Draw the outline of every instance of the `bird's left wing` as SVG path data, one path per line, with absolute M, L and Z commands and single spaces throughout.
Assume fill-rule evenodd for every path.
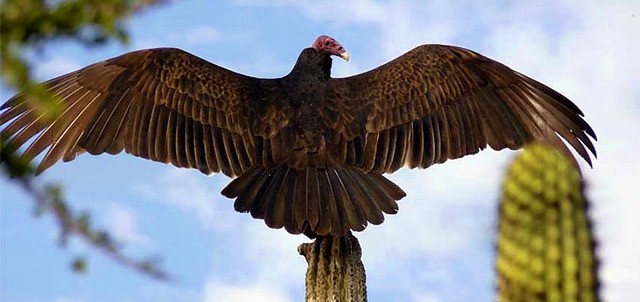
M 342 158 L 366 172 L 392 172 L 403 166 L 424 168 L 433 164 L 475 153 L 488 145 L 497 151 L 504 148 L 517 149 L 534 140 L 548 142 L 568 151 L 563 139 L 583 158 L 591 165 L 588 149 L 595 155 L 595 149 L 589 137 L 595 138 L 595 133 L 582 117 L 580 109 L 564 96 L 548 87 L 497 62 L 472 51 L 458 47 L 439 45 L 423 45 L 412 50 L 394 60 L 371 71 L 350 77 L 333 79 L 326 96 L 327 108 L 322 114 L 327 124 L 343 137 L 348 155 Z
M 89 66 L 43 83 L 60 104 L 63 113 L 53 120 L 46 120 L 43 114 L 34 109 L 33 102 L 24 94 L 17 95 L 0 107 L 1 137 L 19 147 L 34 138 L 23 154 L 30 160 L 46 150 L 37 172 L 41 172 L 61 159 L 68 162 L 84 151 L 94 154 L 104 153 L 117 154 L 123 150 L 137 156 L 182 167 L 196 168 L 204 173 L 221 172 L 229 176 L 238 175 L 256 163 L 253 129 L 265 134 L 279 129 L 279 122 L 287 119 L 276 116 L 266 116 L 260 112 L 278 112 L 270 109 L 277 94 L 276 80 L 263 80 L 236 73 L 208 62 L 182 50 L 170 48 L 160 48 L 132 52 Z

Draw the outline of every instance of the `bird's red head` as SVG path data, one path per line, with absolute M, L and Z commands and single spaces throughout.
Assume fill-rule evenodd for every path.
M 338 56 L 347 61 L 349 60 L 349 56 L 343 46 L 334 39 L 326 35 L 320 35 L 315 41 L 312 45 L 312 48 L 319 52 Z

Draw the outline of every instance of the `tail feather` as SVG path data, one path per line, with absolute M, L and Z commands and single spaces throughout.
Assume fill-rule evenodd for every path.
M 387 179 L 380 175 L 372 175 L 365 179 L 370 182 L 372 188 L 379 194 L 375 195 L 377 198 L 378 205 L 383 212 L 389 214 L 395 214 L 398 210 L 398 206 L 395 200 L 404 197 L 405 193 L 400 189 L 401 194 L 394 191 L 397 186 Z
M 227 193 L 223 190 L 223 194 L 239 194 L 239 192 L 245 188 L 250 188 L 248 193 L 238 197 L 234 205 L 235 210 L 239 212 L 247 212 L 251 208 L 251 204 L 255 199 L 255 197 L 264 182 L 268 178 L 268 174 L 263 174 L 260 169 L 255 166 L 245 172 L 248 176 L 241 180 L 231 186 L 231 184 L 225 188 Z
M 350 189 L 347 188 L 346 181 L 339 174 L 338 169 L 326 169 L 327 173 L 332 184 L 333 193 L 336 200 L 336 209 L 341 223 L 338 227 L 344 230 L 345 234 L 350 228 L 356 231 L 360 231 L 364 229 L 356 211 L 354 208 L 352 200 L 355 196 L 349 193 Z
M 340 216 L 341 213 L 337 211 L 336 199 L 333 190 L 333 186 L 329 177 L 327 169 L 317 170 L 319 182 L 321 186 L 321 219 L 318 226 L 318 231 L 322 234 L 326 233 L 337 234 L 341 234 L 341 226 L 343 217 Z
M 321 200 L 320 190 L 317 173 L 314 168 L 306 168 L 307 181 L 306 185 L 307 187 L 306 206 L 304 218 L 305 221 L 304 225 L 304 229 L 315 230 L 319 223 L 321 216 Z
M 406 194 L 401 188 L 391 181 L 383 176 L 378 174 L 369 174 L 373 180 L 374 179 L 380 186 L 382 186 L 384 191 L 388 193 L 393 199 L 397 200 L 401 199 L 406 196 Z
M 347 215 L 349 222 L 349 228 L 355 231 L 360 231 L 364 230 L 367 224 L 366 217 L 362 211 L 358 207 L 358 199 L 364 199 L 364 195 L 360 191 L 358 187 L 351 179 L 344 169 L 336 169 L 336 173 L 337 172 L 341 181 L 343 191 L 347 197 L 347 201 L 344 205 L 345 211 L 348 215 Z
M 267 193 L 261 203 L 265 205 L 260 211 L 262 213 L 252 213 L 253 218 L 263 218 L 268 226 L 272 228 L 281 228 L 284 224 L 283 220 L 284 216 L 284 198 L 286 191 L 290 184 L 285 184 L 286 177 L 290 169 L 286 168 L 281 170 L 276 171 L 276 176 L 269 186 Z
M 390 181 L 380 175 L 367 175 L 367 177 L 363 178 L 365 182 L 368 182 L 370 186 L 373 193 L 372 195 L 379 209 L 383 212 L 389 214 L 393 214 L 397 213 L 398 209 L 398 204 L 394 201 L 396 200 L 392 195 L 396 195 L 402 196 L 397 199 L 404 197 L 404 191 L 402 195 L 392 192 L 388 191 L 389 185 Z
M 280 228 L 284 226 L 286 222 L 286 217 L 289 216 L 287 212 L 293 211 L 292 207 L 293 203 L 294 194 L 293 193 L 295 185 L 296 174 L 293 170 L 289 168 L 285 174 L 282 184 L 280 192 L 278 194 L 278 205 L 276 214 L 274 217 L 277 221 L 275 228 Z M 292 224 L 290 227 L 294 227 Z
M 354 168 L 310 167 L 302 170 L 286 167 L 266 168 L 256 165 L 231 182 L 222 192 L 225 197 L 236 198 L 234 208 L 239 212 L 250 212 L 254 218 L 264 219 L 268 226 L 274 228 L 284 228 L 290 233 L 295 234 L 304 233 L 310 236 L 327 235 L 342 236 L 350 230 L 363 231 L 368 223 L 379 224 L 384 221 L 383 213 L 394 214 L 398 209 L 397 201 L 406 195 L 399 187 L 380 174 L 365 174 Z
M 257 180 L 249 185 L 250 190 L 245 194 L 240 195 L 234 204 L 235 210 L 239 212 L 249 212 L 253 206 L 253 203 L 262 199 L 263 194 L 264 196 L 265 183 L 269 183 L 273 177 L 273 175 L 266 174 L 260 174 Z
M 378 203 L 377 199 L 374 195 L 378 194 L 377 193 L 375 188 L 370 188 L 371 186 L 367 180 L 367 176 L 363 174 L 350 171 L 354 182 L 365 196 L 364 200 L 360 200 L 361 208 L 365 215 L 367 221 L 375 225 L 381 224 L 384 220 L 384 217 Z
M 304 218 L 306 203 L 306 185 L 305 187 L 306 170 L 295 174 L 294 184 L 289 206 L 286 210 L 286 216 L 285 227 L 288 232 L 294 231 L 296 229 L 300 229 L 304 224 Z
M 292 232 L 296 229 L 300 229 L 304 227 L 305 219 L 307 211 L 307 207 L 309 206 L 308 195 L 307 180 L 309 176 L 309 170 L 305 169 L 302 173 L 296 173 L 296 182 L 294 188 L 293 198 L 295 201 L 295 207 L 293 207 L 294 214 L 290 212 L 291 220 L 295 221 L 295 229 L 287 229 L 288 232 Z

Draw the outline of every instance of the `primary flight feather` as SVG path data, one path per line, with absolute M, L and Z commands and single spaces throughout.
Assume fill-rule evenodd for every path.
M 596 154 L 591 138 L 597 138 L 577 106 L 556 91 L 495 61 L 467 49 L 442 45 L 422 45 L 371 71 L 345 78 L 330 78 L 332 55 L 348 60 L 349 56 L 343 47 L 331 37 L 319 36 L 311 47 L 303 50 L 291 72 L 279 79 L 262 79 L 243 75 L 218 66 L 179 49 L 163 48 L 136 51 L 89 66 L 43 83 L 61 101 L 62 113 L 54 120 L 45 119 L 43 113 L 36 111 L 25 94 L 18 94 L 0 107 L 1 137 L 18 147 L 35 137 L 22 155 L 30 160 L 45 152 L 36 172 L 42 172 L 59 160 L 69 161 L 85 151 L 93 154 L 126 152 L 140 157 L 181 167 L 197 169 L 207 174 L 220 172 L 235 178 L 221 193 L 235 199 L 234 209 L 264 220 L 272 228 L 285 227 L 288 232 L 296 234 L 341 236 L 350 230 L 362 231 L 368 223 L 379 224 L 384 220 L 383 213 L 392 214 L 398 211 L 397 201 L 406 195 L 401 189 L 382 175 L 404 167 L 423 168 L 477 152 L 488 145 L 494 149 L 517 149 L 532 141 L 543 141 L 568 151 L 567 144 L 591 165 L 590 153 Z

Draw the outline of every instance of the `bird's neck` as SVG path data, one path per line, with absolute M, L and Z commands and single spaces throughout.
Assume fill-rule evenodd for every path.
M 299 57 L 290 74 L 288 75 L 293 76 L 315 78 L 321 80 L 328 80 L 331 75 L 332 60 L 329 55 L 320 53 L 310 48 L 303 51 Z

